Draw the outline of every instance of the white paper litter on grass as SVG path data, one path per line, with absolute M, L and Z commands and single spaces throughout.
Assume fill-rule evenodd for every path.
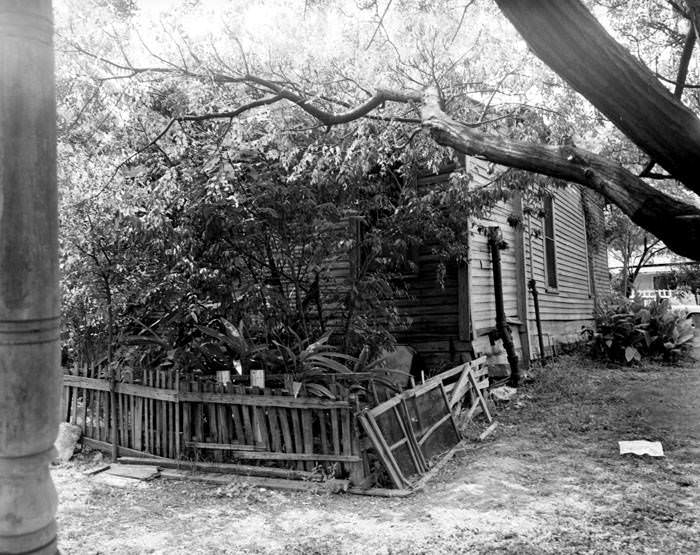
M 664 457 L 663 447 L 659 441 L 653 442 L 645 440 L 635 440 L 631 441 L 619 441 L 620 456 L 629 453 L 637 455 L 648 455 L 654 457 Z

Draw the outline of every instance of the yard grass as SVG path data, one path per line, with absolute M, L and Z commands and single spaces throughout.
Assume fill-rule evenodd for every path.
M 190 483 L 153 481 L 136 488 L 115 488 L 81 473 L 93 464 L 88 457 L 53 469 L 59 492 L 60 546 L 64 553 L 405 553 L 700 553 L 700 368 L 651 366 L 635 369 L 605 367 L 576 357 L 566 357 L 534 373 L 534 382 L 522 388 L 508 406 L 495 410 L 499 428 L 483 444 L 471 444 L 448 464 L 426 490 L 408 499 L 369 498 L 344 495 L 315 495 L 277 492 L 235 485 L 225 488 Z M 661 440 L 667 456 L 663 460 L 619 455 L 617 441 L 627 439 Z

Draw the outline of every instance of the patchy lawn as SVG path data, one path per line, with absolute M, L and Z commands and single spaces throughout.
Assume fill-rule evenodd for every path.
M 535 382 L 523 388 L 507 408 L 497 410 L 498 429 L 484 444 L 472 445 L 456 456 L 424 491 L 406 499 L 371 498 L 346 495 L 284 493 L 240 486 L 223 487 L 158 480 L 127 489 L 102 484 L 81 474 L 93 464 L 86 459 L 54 468 L 53 473 L 59 492 L 60 547 L 63 553 L 202 553 L 542 553 L 699 553 L 700 541 L 700 368 L 649 367 L 642 369 L 603 368 L 576 358 L 567 357 L 537 373 Z M 664 460 L 618 455 L 617 441 L 626 439 L 661 440 L 666 454 Z

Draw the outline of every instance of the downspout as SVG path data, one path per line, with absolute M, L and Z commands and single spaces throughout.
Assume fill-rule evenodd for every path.
M 490 227 L 488 234 L 488 242 L 490 249 L 492 261 L 496 315 L 496 327 L 498 336 L 502 341 L 507 354 L 507 358 L 510 366 L 511 374 L 509 384 L 514 387 L 518 386 L 520 377 L 519 370 L 518 359 L 512 337 L 510 328 L 507 324 L 504 306 L 501 258 L 500 252 L 505 246 L 499 227 Z
M 538 334 L 538 341 L 540 353 L 541 362 L 543 366 L 546 365 L 544 347 L 542 330 L 538 297 L 538 293 L 536 284 L 536 280 L 533 278 L 527 283 L 531 291 L 533 298 L 535 313 L 537 330 Z
M 529 256 L 529 267 L 530 279 L 528 282 L 528 286 L 532 294 L 535 313 L 536 323 L 538 338 L 538 343 L 540 354 L 540 359 L 543 366 L 546 365 L 542 330 L 536 281 L 534 278 L 533 262 L 531 216 L 528 214 L 528 234 Z

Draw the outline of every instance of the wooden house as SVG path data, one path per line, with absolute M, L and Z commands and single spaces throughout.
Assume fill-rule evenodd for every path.
M 487 220 L 474 220 L 470 239 L 468 264 L 448 264 L 442 285 L 436 278 L 439 259 L 429 248 L 421 248 L 416 257 L 417 272 L 405 280 L 408 297 L 396 299 L 399 314 L 407 325 L 393 331 L 399 342 L 415 348 L 428 368 L 445 367 L 462 360 L 463 356 L 489 355 L 489 367 L 496 374 L 508 367 L 502 342 L 494 339 L 496 317 L 493 263 L 486 234 L 475 230 L 497 227 L 507 248 L 500 252 L 504 310 L 518 357 L 524 364 L 543 355 L 548 356 L 560 344 L 571 344 L 581 339 L 581 328 L 592 323 L 595 303 L 610 290 L 606 248 L 602 239 L 602 206 L 577 186 L 569 185 L 555 190 L 553 198 L 544 201 L 544 217 L 523 215 L 522 203 L 518 196 L 507 202 L 498 203 Z M 475 186 L 492 181 L 500 169 L 480 160 L 468 158 L 465 163 Z M 418 177 L 418 186 L 436 187 L 449 179 L 450 171 Z M 533 295 L 528 286 L 534 279 L 538 294 L 542 342 L 545 352 L 541 354 Z M 352 263 L 342 259 L 335 264 L 333 273 L 337 278 L 352 270 Z

